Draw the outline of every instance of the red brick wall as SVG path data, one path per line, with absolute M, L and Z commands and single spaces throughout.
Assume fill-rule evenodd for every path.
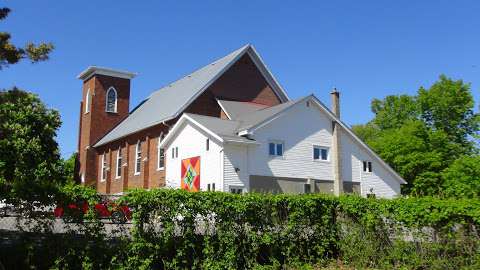
M 276 105 L 281 103 L 280 99 L 277 96 L 249 56 L 248 55 L 244 55 L 233 65 L 215 82 L 208 88 L 214 96 L 220 99 L 254 102 L 270 106 Z
M 95 75 L 83 82 L 82 97 L 82 105 L 80 110 L 79 137 L 79 173 L 85 175 L 85 185 L 96 185 L 98 173 L 98 155 L 95 150 L 91 146 L 94 144 L 109 131 L 125 118 L 129 112 L 130 80 L 100 75 Z M 114 87 L 117 92 L 117 113 L 105 112 L 106 102 L 106 92 L 110 87 Z M 88 89 L 90 89 L 90 109 L 88 113 L 85 113 L 85 102 Z
M 120 150 L 122 159 L 120 166 L 121 166 L 126 162 L 126 149 L 124 145 L 120 145 L 117 147 L 114 146 L 116 145 L 112 145 L 112 156 L 112 160 L 110 164 L 110 167 L 111 175 L 109 179 L 110 183 L 110 193 L 118 193 L 123 191 L 123 187 L 124 173 L 123 167 L 122 167 L 121 174 L 119 178 L 117 178 L 117 154 Z
M 80 134 L 79 141 L 79 147 L 78 151 L 79 155 L 79 173 L 84 174 L 85 184 L 90 185 L 96 185 L 96 173 L 95 169 L 96 165 L 96 154 L 92 150 L 94 149 L 86 149 L 90 144 L 91 117 L 91 109 L 89 113 L 85 113 L 85 100 L 86 94 L 88 89 L 93 89 L 94 83 L 94 79 L 89 79 L 83 83 L 82 90 L 82 105 L 80 113 L 79 134 Z M 93 93 L 93 90 L 90 90 L 90 93 Z
M 102 193 L 118 193 L 133 188 L 156 188 L 165 186 L 165 170 L 157 170 L 158 154 L 158 139 L 161 134 L 166 134 L 169 128 L 161 124 L 128 136 L 117 141 L 101 146 L 96 149 L 98 154 L 96 158 L 100 165 L 101 155 L 104 152 L 109 153 L 111 150 L 112 161 L 110 167 L 111 175 L 106 182 L 98 182 L 97 190 Z M 127 166 L 123 167 L 122 175 L 120 179 L 115 179 L 116 173 L 116 156 L 119 146 L 122 150 L 122 163 L 127 163 Z M 141 160 L 140 173 L 135 175 L 136 151 L 136 145 L 139 140 L 141 143 L 142 155 Z M 97 179 L 100 179 L 101 173 L 100 167 L 97 171 Z M 107 183 L 110 183 L 109 190 L 107 188 Z
M 220 117 L 221 113 L 221 108 L 218 103 L 215 96 L 210 90 L 211 89 L 208 89 L 203 93 L 187 107 L 184 111 L 184 112 L 188 113 L 204 115 L 216 117 Z

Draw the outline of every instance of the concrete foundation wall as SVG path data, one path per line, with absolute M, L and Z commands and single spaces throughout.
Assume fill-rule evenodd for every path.
M 312 193 L 320 193 L 333 194 L 333 180 L 323 180 L 309 179 L 301 178 L 275 177 L 270 176 L 250 175 L 250 192 L 273 193 L 289 193 L 293 194 Z M 360 182 L 344 182 L 343 186 L 345 193 L 355 193 L 360 194 Z M 309 183 L 310 187 L 306 187 L 304 186 Z

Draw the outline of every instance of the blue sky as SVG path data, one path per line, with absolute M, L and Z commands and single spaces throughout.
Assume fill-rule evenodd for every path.
M 0 71 L 0 88 L 18 87 L 37 93 L 49 106 L 60 110 L 63 124 L 58 134 L 62 155 L 67 156 L 77 149 L 78 121 L 81 83 L 75 76 L 91 64 L 133 71 L 139 74 L 132 82 L 131 107 L 137 104 L 154 90 L 248 43 L 253 44 L 292 99 L 313 93 L 330 105 L 329 93 L 333 86 L 341 91 L 342 119 L 349 124 L 363 123 L 371 119 L 370 100 L 392 94 L 413 94 L 421 86 L 429 86 L 442 74 L 471 83 L 478 111 L 480 92 L 480 1 L 301 1 L 276 1 L 181 1 L 135 1 L 76 1 L 4 1 L 0 4 L 12 9 L 10 16 L 0 24 L 0 31 L 12 32 L 14 43 L 20 45 L 30 41 L 52 41 L 56 47 L 49 61 L 32 65 L 27 62 L 11 66 Z

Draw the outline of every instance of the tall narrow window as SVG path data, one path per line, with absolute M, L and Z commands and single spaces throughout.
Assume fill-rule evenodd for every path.
M 210 151 L 209 150 L 210 146 L 209 148 L 210 144 L 210 141 L 207 137 L 206 142 L 206 151 Z
M 85 98 L 85 106 L 84 110 L 85 114 L 90 112 L 90 99 L 91 101 L 90 94 L 90 89 L 87 89 L 87 90 Z
M 117 113 L 117 93 L 115 89 L 116 88 L 110 87 L 107 92 L 106 109 L 107 112 Z
M 105 154 L 102 154 L 101 159 L 101 181 L 105 181 L 106 179 L 107 163 Z
M 163 170 L 165 165 L 165 157 L 164 148 L 161 148 L 160 146 L 161 142 L 163 139 L 163 134 L 159 137 L 158 141 L 157 152 L 157 169 L 159 170 Z
M 122 159 L 121 148 L 119 148 L 117 152 L 116 169 L 116 178 L 120 178 L 121 177 L 122 169 Z
M 136 146 L 136 153 L 135 158 L 136 156 L 135 169 L 135 173 L 136 175 L 140 174 L 141 166 L 141 142 L 139 141 Z
M 173 160 L 175 157 L 175 149 L 173 146 L 171 149 L 171 156 Z
M 175 158 L 178 158 L 178 147 L 175 147 Z

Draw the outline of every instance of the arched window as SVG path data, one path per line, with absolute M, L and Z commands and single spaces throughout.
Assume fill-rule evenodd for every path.
M 86 95 L 85 98 L 85 106 L 84 110 L 85 114 L 89 112 L 90 110 L 90 89 L 87 89 Z
M 115 89 L 116 88 L 110 87 L 107 92 L 106 107 L 106 111 L 116 113 L 117 111 L 117 93 Z

